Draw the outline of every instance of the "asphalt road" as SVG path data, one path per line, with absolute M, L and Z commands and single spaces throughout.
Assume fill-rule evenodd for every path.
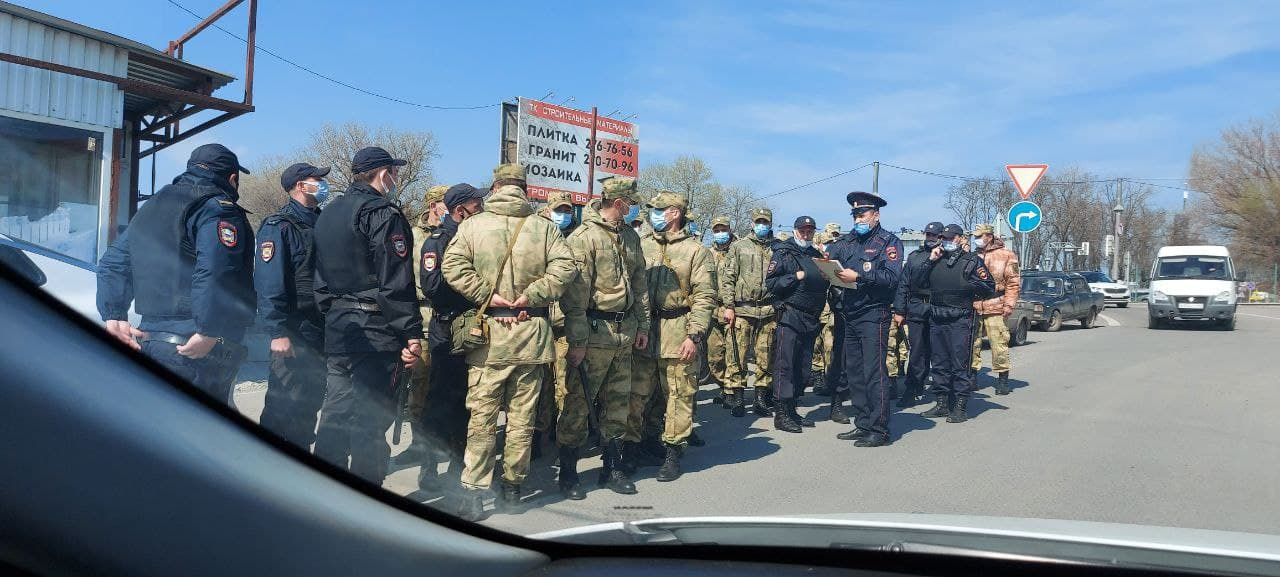
M 1013 349 L 1012 395 L 996 398 L 989 387 L 995 378 L 983 370 L 967 423 L 951 424 L 918 416 L 928 405 L 897 411 L 890 420 L 894 444 L 865 450 L 834 437 L 851 427 L 826 421 L 827 409 L 811 395 L 801 410 L 819 421 L 817 427 L 796 435 L 774 431 L 770 418 L 734 418 L 711 402 L 711 390 L 700 392 L 697 418 L 706 447 L 689 449 L 684 460 L 685 476 L 668 484 L 654 481 L 655 468 L 643 468 L 637 477 L 638 495 L 622 496 L 593 486 L 600 460 L 594 457 L 579 465 L 590 492 L 586 501 L 564 501 L 555 490 L 554 450 L 534 465 L 521 514 L 491 514 L 485 524 L 523 534 L 607 521 L 697 515 L 785 515 L 911 512 L 1100 521 L 1280 534 L 1280 418 L 1280 381 L 1272 364 L 1280 347 L 1280 307 L 1241 307 L 1237 330 L 1146 329 L 1146 307 L 1137 304 L 1126 309 L 1109 308 L 1093 330 L 1069 322 L 1060 333 L 1031 332 L 1028 345 Z M 394 467 L 385 487 L 414 499 L 427 500 L 416 488 L 417 464 L 405 463 Z M 237 394 L 237 404 L 252 417 L 261 409 L 261 387 L 245 382 Z M 447 509 L 454 507 L 449 497 L 429 501 Z

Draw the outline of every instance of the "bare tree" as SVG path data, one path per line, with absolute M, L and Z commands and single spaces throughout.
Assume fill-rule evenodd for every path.
M 741 234 L 750 228 L 750 211 L 756 208 L 769 206 L 750 187 L 735 185 L 726 185 L 716 181 L 713 172 L 702 159 L 695 156 L 679 156 L 672 164 L 651 164 L 642 168 L 638 181 L 641 192 L 648 198 L 660 191 L 665 190 L 685 195 L 689 202 L 689 213 L 694 216 L 700 230 L 705 234 L 710 228 L 710 221 L 718 216 L 729 216 L 731 223 L 731 228 Z
M 435 183 L 434 161 L 438 156 L 438 144 L 432 132 L 401 130 L 387 126 L 372 129 L 356 123 L 339 125 L 326 124 L 310 137 L 298 156 L 318 166 L 329 166 L 333 169 L 328 178 L 336 194 L 340 194 L 348 188 L 352 180 L 351 162 L 356 151 L 368 146 L 379 146 L 387 150 L 393 157 L 406 160 L 408 164 L 400 169 L 396 182 L 397 194 L 393 201 L 397 202 L 412 222 L 425 208 L 423 201 L 427 189 Z
M 980 180 L 966 180 L 949 187 L 944 207 L 951 211 L 958 223 L 967 230 L 972 230 L 978 224 L 995 222 L 1014 201 L 1014 191 L 1001 172 L 996 177 Z
M 283 156 L 270 156 L 260 158 L 253 163 L 253 174 L 242 174 L 238 190 L 239 196 L 238 204 L 248 212 L 248 219 L 255 233 L 265 218 L 278 210 L 288 202 L 289 194 L 280 185 L 280 178 L 282 171 L 294 162 Z

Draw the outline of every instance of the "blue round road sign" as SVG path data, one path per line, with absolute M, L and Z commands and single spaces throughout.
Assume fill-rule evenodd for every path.
M 1034 202 L 1024 200 L 1013 205 L 1009 210 L 1007 217 L 1007 221 L 1011 229 L 1016 232 L 1023 233 L 1028 233 L 1034 230 L 1041 224 L 1043 215 L 1039 206 Z

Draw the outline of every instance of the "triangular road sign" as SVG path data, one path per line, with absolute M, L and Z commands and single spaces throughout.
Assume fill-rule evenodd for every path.
M 1048 164 L 1026 164 L 1022 165 L 1006 165 L 1006 169 L 1023 199 L 1027 199 L 1043 177 L 1048 168 Z

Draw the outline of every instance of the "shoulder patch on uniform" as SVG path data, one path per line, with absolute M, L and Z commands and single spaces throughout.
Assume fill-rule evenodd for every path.
M 896 246 L 889 246 L 886 251 L 886 255 L 889 261 L 894 261 L 898 260 L 898 251 Z
M 429 272 L 434 271 L 437 265 L 437 256 L 436 252 L 424 252 L 422 259 L 422 269 Z
M 862 267 L 864 272 L 870 272 L 872 269 L 873 265 L 871 261 L 864 261 L 863 265 Z
M 1020 274 L 1020 264 L 1016 261 L 1012 261 L 1009 266 L 1012 275 L 1017 276 Z
M 260 255 L 263 262 L 266 263 L 271 261 L 275 253 L 275 245 L 274 241 L 265 241 L 261 243 L 260 250 Z
M 978 269 L 978 277 L 983 280 L 987 280 L 989 278 L 989 274 L 985 266 L 979 266 Z
M 219 221 L 218 228 L 219 239 L 222 244 L 229 248 L 234 248 L 238 243 L 238 231 L 235 225 L 227 221 Z
M 400 234 L 394 234 L 390 239 L 392 247 L 397 256 L 403 258 L 407 256 L 408 252 L 408 246 L 404 235 Z

